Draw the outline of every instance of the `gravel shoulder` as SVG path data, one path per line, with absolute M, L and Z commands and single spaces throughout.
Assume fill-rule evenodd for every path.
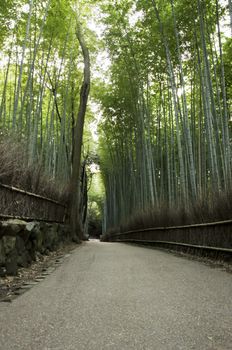
M 34 281 L 41 276 L 42 273 L 46 272 L 48 268 L 52 267 L 61 257 L 75 249 L 77 245 L 74 243 L 70 243 L 66 244 L 55 251 L 49 252 L 47 254 L 43 254 L 37 253 L 36 257 L 36 261 L 33 262 L 29 267 L 25 268 L 20 268 L 18 272 L 17 276 L 10 276 L 0 277 L 0 301 L 6 301 L 10 302 L 13 295 L 14 297 L 18 292 L 24 285 Z

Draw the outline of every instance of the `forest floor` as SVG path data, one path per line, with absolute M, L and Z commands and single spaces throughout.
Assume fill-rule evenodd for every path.
M 17 276 L 10 276 L 0 277 L 0 301 L 11 301 L 11 297 L 17 293 L 24 285 L 31 283 L 40 277 L 42 273 L 46 273 L 47 269 L 53 266 L 58 263 L 60 258 L 67 254 L 77 247 L 76 243 L 70 243 L 61 247 L 55 251 L 49 252 L 48 254 L 44 255 L 38 253 L 36 257 L 36 261 L 35 261 L 29 266 L 25 268 L 19 268 Z

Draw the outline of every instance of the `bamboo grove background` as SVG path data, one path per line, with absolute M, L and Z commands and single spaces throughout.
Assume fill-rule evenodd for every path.
M 91 100 L 100 106 L 93 116 L 88 109 L 86 122 L 85 141 L 89 152 L 97 153 L 89 130 L 91 122 L 99 123 L 98 132 L 99 138 L 98 155 L 94 154 L 93 160 L 99 162 L 105 189 L 104 230 L 134 228 L 141 226 L 181 224 L 231 218 L 231 151 L 232 45 L 231 37 L 232 23 L 232 9 L 231 0 L 114 0 L 78 0 L 43 0 L 3 0 L 0 4 L 0 54 L 0 148 L 1 182 L 9 175 L 6 154 L 15 153 L 18 160 L 15 166 L 23 179 L 25 189 L 34 190 L 26 184 L 32 177 L 35 189 L 44 173 L 55 181 L 56 188 L 69 183 L 72 170 L 73 134 L 78 107 L 83 65 L 75 32 L 77 16 L 80 12 L 85 34 L 91 54 L 92 72 Z M 109 68 L 96 75 L 95 59 L 100 52 L 109 57 L 107 62 L 100 62 L 101 67 L 108 64 Z M 98 218 L 103 193 L 102 189 L 90 196 L 97 204 Z M 35 173 L 23 170 L 27 168 L 34 169 L 39 165 L 42 170 Z M 100 24 L 101 31 L 94 27 L 87 24 L 91 22 Z M 50 182 L 44 189 L 47 194 L 51 188 Z
M 112 4 L 105 4 L 105 38 L 112 62 L 111 83 L 100 98 L 104 111 L 104 116 L 101 127 L 102 136 L 101 143 L 102 168 L 106 192 L 105 215 L 105 229 L 123 230 L 145 226 L 161 226 L 221 219 L 231 215 L 231 111 L 231 69 L 232 45 L 231 36 L 224 37 L 225 18 L 227 18 L 227 33 L 231 33 L 231 1 L 222 3 L 218 1 L 201 0 L 191 1 L 175 0 L 150 1 L 118 1 L 116 7 Z M 136 19 L 132 22 L 131 13 Z
M 67 184 L 70 178 L 72 155 L 72 141 L 82 76 L 82 61 L 79 46 L 75 34 L 77 12 L 73 6 L 73 2 L 67 0 L 57 1 L 52 0 L 40 1 L 35 0 L 25 1 L 1 1 L 0 10 L 1 29 L 0 40 L 1 59 L 0 72 L 0 120 L 1 140 L 11 138 L 14 143 L 18 142 L 23 145 L 27 166 L 40 164 L 46 174 L 61 184 Z

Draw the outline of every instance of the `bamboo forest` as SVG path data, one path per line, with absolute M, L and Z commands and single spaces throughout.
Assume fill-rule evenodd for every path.
M 232 201 L 232 70 L 232 0 L 0 0 L 0 182 L 62 201 L 70 205 L 70 220 L 73 230 L 82 230 L 79 215 L 83 195 L 81 187 L 86 182 L 88 202 L 88 220 L 102 226 L 103 233 L 143 228 L 201 223 L 231 219 Z

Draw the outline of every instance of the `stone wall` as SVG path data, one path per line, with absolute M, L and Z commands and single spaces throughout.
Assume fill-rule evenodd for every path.
M 16 275 L 19 267 L 28 267 L 36 258 L 36 254 L 45 254 L 58 248 L 63 243 L 73 240 L 70 233 L 69 226 L 55 223 L 35 222 L 27 222 L 20 220 L 8 220 L 6 221 L 0 221 L 0 277 L 6 275 Z

